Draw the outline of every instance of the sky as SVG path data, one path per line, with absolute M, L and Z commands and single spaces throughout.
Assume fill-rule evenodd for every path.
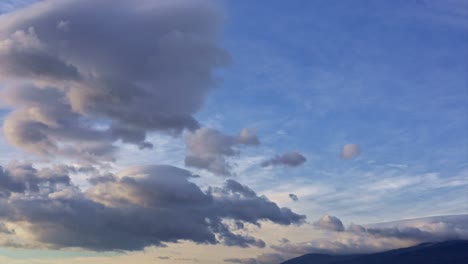
M 105 263 L 220 263 L 275 264 L 306 253 L 352 254 L 376 252 L 425 242 L 468 238 L 468 4 L 462 0 L 428 0 L 296 1 L 122 0 L 4 0 L 0 2 L 0 192 L 0 263 L 16 264 Z

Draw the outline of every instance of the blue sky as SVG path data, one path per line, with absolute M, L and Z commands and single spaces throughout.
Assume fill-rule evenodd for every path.
M 268 141 L 268 147 L 281 151 L 293 149 L 304 151 L 310 159 L 300 171 L 288 171 L 278 177 L 279 182 L 290 179 L 291 173 L 311 180 L 341 183 L 350 188 L 360 182 L 361 176 L 352 174 L 375 173 L 377 178 L 382 174 L 408 174 L 439 173 L 441 178 L 449 178 L 466 170 L 467 144 L 467 94 L 466 61 L 467 53 L 466 18 L 455 2 L 441 10 L 437 1 L 363 1 L 353 2 L 333 1 L 325 3 L 318 1 L 297 1 L 287 4 L 281 1 L 272 1 L 267 5 L 261 2 L 235 1 L 227 4 L 228 15 L 225 42 L 234 59 L 234 65 L 224 72 L 222 87 L 211 96 L 200 117 L 208 120 L 215 115 L 223 116 L 222 124 L 226 129 L 235 130 L 246 125 L 256 128 L 260 137 Z M 362 154 L 353 161 L 342 161 L 338 154 L 343 144 L 352 142 L 361 145 Z M 414 200 L 421 194 L 408 193 L 403 200 Z M 400 207 L 401 203 L 389 203 L 389 207 Z M 462 187 L 457 190 L 461 196 L 466 189 Z M 328 172 L 332 176 L 320 175 L 320 171 Z M 432 214 L 424 209 L 420 214 Z M 467 210 L 462 207 L 453 210 Z
M 224 16 L 218 45 L 228 52 L 231 59 L 227 67 L 213 67 L 216 78 L 214 87 L 201 96 L 202 106 L 191 114 L 203 128 L 216 130 L 230 138 L 219 141 L 240 154 L 218 156 L 232 165 L 232 175 L 219 177 L 211 168 L 189 165 L 183 158 L 200 153 L 189 143 L 198 144 L 196 133 L 187 130 L 176 136 L 163 130 L 145 130 L 147 141 L 153 144 L 153 149 L 140 149 L 122 140 L 110 143 L 118 147 L 117 161 L 101 167 L 104 172 L 116 174 L 128 167 L 155 164 L 166 164 L 185 169 L 202 176 L 192 180 L 202 188 L 221 185 L 228 177 L 248 186 L 259 195 L 264 195 L 280 207 L 285 206 L 307 217 L 306 224 L 298 227 L 274 227 L 274 220 L 264 224 L 263 229 L 249 226 L 245 232 L 261 236 L 270 231 L 292 235 L 287 239 L 301 244 L 324 233 L 314 228 L 312 223 L 326 214 L 338 217 L 346 224 L 354 223 L 365 224 L 431 216 L 468 214 L 467 190 L 468 164 L 468 5 L 461 0 L 439 1 L 433 0 L 291 1 L 239 1 L 216 2 Z M 38 168 L 61 163 L 82 166 L 81 161 L 57 153 L 47 157 L 35 155 L 5 137 L 0 138 L 0 165 L 5 166 L 13 160 L 34 163 Z M 105 263 L 113 258 L 107 253 L 102 255 L 88 251 L 47 251 L 27 251 L 39 262 L 52 256 L 56 261 L 92 261 Z M 176 257 L 183 250 L 201 255 L 207 248 L 186 241 L 179 245 L 171 245 L 166 249 L 146 249 L 151 258 L 167 254 L 173 262 L 159 259 L 161 263 L 178 263 Z M 269 245 L 277 243 L 275 235 L 266 235 L 267 248 L 261 249 L 234 249 L 219 244 L 219 254 L 250 257 L 273 252 Z M 293 151 L 300 153 L 308 160 L 299 166 L 260 166 L 266 159 Z M 0 4 L 0 13 L 14 14 L 33 1 L 7 1 Z M 246 127 L 261 141 L 259 145 L 244 142 L 234 136 Z M 339 157 L 345 144 L 357 145 L 361 152 L 347 160 Z M 71 180 L 84 191 L 90 188 L 86 174 L 78 174 Z M 2 122 L 20 106 L 3 104 L 0 113 Z M 139 251 L 121 258 L 122 263 L 132 256 L 146 263 L 148 256 Z M 104 115 L 88 116 L 95 125 L 112 119 Z M 2 248 L 12 264 L 18 251 Z M 8 89 L 9 71 L 0 81 L 0 89 Z M 212 258 L 204 259 L 205 263 L 218 263 L 222 257 L 213 253 Z M 8 37 L 9 26 L 0 29 L 0 41 Z M 181 92 L 181 96 L 198 97 L 189 89 Z M 21 20 L 27 13 L 22 13 L 10 20 Z M 298 201 L 291 200 L 288 194 L 297 194 Z M 212 153 L 202 153 L 201 158 L 211 157 Z M 72 20 L 70 33 L 74 33 Z

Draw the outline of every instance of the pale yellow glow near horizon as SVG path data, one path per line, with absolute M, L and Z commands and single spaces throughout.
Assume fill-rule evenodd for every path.
M 265 221 L 260 229 L 249 224 L 249 234 L 263 239 L 268 245 L 264 248 L 249 247 L 251 248 L 228 247 L 221 245 L 210 245 L 196 244 L 192 242 L 186 241 L 174 244 L 168 244 L 167 248 L 149 247 L 142 251 L 132 252 L 114 256 L 90 257 L 77 257 L 55 258 L 33 259 L 29 258 L 25 259 L 16 259 L 0 256 L 0 264 L 7 264 L 109 264 L 148 263 L 163 264 L 192 263 L 215 264 L 224 263 L 224 259 L 229 258 L 254 258 L 263 253 L 274 253 L 270 246 L 278 243 L 279 240 L 286 237 L 293 242 L 305 242 L 318 237 L 317 231 L 309 224 L 305 224 L 301 226 L 280 226 Z M 162 256 L 170 259 L 159 259 Z M 51 255 L 54 255 L 52 250 Z

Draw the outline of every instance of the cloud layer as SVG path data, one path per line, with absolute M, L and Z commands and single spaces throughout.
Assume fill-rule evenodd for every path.
M 371 253 L 410 246 L 429 241 L 433 242 L 451 240 L 468 239 L 468 215 L 451 216 L 433 217 L 392 222 L 365 226 L 353 224 L 341 232 L 325 232 L 323 237 L 312 241 L 300 243 L 292 243 L 287 241 L 280 244 L 271 246 L 275 250 L 280 254 L 287 259 L 310 253 L 341 254 Z M 323 231 L 336 231 L 337 227 L 329 228 L 329 225 L 323 225 Z M 335 217 L 334 223 L 341 223 L 341 220 Z M 272 262 L 272 264 L 277 264 L 280 262 Z
M 452 216 L 441 216 L 391 222 L 364 226 L 353 224 L 344 229 L 341 220 L 335 217 L 325 216 L 318 222 L 326 222 L 322 227 L 323 232 L 322 236 L 311 241 L 306 242 L 294 243 L 286 239 L 282 239 L 279 244 L 270 246 L 276 253 L 262 254 L 255 258 L 231 258 L 225 259 L 225 262 L 231 263 L 252 264 L 279 264 L 286 260 L 306 254 L 314 253 L 325 254 L 362 254 L 379 252 L 399 248 L 409 247 L 424 242 L 436 242 L 450 240 L 463 240 L 468 239 L 468 215 L 456 215 Z M 343 230 L 340 232 L 334 232 L 338 229 Z

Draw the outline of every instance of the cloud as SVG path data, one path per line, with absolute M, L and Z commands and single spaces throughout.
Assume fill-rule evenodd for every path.
M 344 231 L 344 227 L 343 224 L 339 218 L 325 214 L 322 218 L 315 222 L 314 221 L 314 226 L 315 226 L 322 229 L 328 230 L 341 232 Z
M 227 159 L 230 157 L 235 156 L 239 154 L 237 147 L 244 145 L 245 146 L 256 146 L 260 143 L 256 135 L 247 129 L 241 131 L 238 136 L 234 136 L 226 135 L 217 130 L 204 127 L 188 134 L 186 138 L 188 153 L 185 159 L 185 165 L 188 166 L 207 170 L 215 174 L 227 176 L 231 175 L 232 165 Z
M 419 219 L 402 221 L 373 225 L 365 227 L 360 225 L 352 224 L 348 227 L 347 232 L 362 233 L 375 236 L 375 237 L 392 238 L 421 241 L 440 241 L 464 239 L 468 238 L 468 225 L 464 221 L 468 220 L 466 215 L 462 215 L 458 216 L 434 217 Z
M 283 166 L 296 167 L 301 165 L 306 162 L 307 158 L 300 153 L 298 152 L 289 152 L 281 155 L 278 155 L 268 160 L 263 162 L 261 165 L 262 167 L 273 166 Z
M 468 239 L 468 215 L 458 215 L 454 216 L 444 216 L 423 218 L 419 219 L 398 221 L 364 226 L 352 224 L 343 232 L 328 233 L 323 236 L 308 242 L 294 243 L 287 241 L 283 241 L 278 245 L 272 245 L 271 248 L 275 250 L 280 254 L 287 259 L 310 253 L 337 254 L 354 254 L 373 253 L 398 248 L 411 246 L 425 242 L 432 242 L 452 240 L 461 240 Z
M 147 134 L 153 131 L 178 133 L 185 129 L 195 130 L 200 126 L 193 116 L 201 107 L 206 96 L 213 88 L 216 82 L 213 71 L 229 64 L 229 55 L 219 44 L 222 13 L 216 4 L 210 1 L 149 1 L 111 0 L 95 1 L 49 0 L 0 16 L 0 81 L 6 88 L 1 97 L 14 110 L 5 120 L 3 129 L 8 142 L 15 146 L 39 155 L 57 155 L 88 160 L 113 160 L 117 141 L 132 144 L 142 148 L 153 147 L 146 139 Z M 239 139 L 245 144 L 252 144 L 248 134 Z M 104 18 L 101 10 L 106 10 Z
M 347 144 L 343 146 L 341 153 L 341 158 L 344 159 L 352 159 L 360 154 L 361 152 L 359 145 L 355 144 Z
M 5 168 L 0 167 L 0 198 L 9 197 L 12 193 L 16 193 L 20 194 L 28 192 L 29 193 L 38 193 L 41 188 L 46 188 L 50 191 L 55 190 L 61 185 L 65 186 L 70 185 L 70 178 L 62 168 L 58 166 L 50 169 L 44 169 L 38 170 L 34 168 L 29 164 L 23 164 L 14 162 Z
M 93 183 L 87 190 L 81 190 L 72 184 L 65 185 L 61 189 L 51 187 L 51 182 L 57 184 L 57 178 L 51 176 L 56 169 L 35 170 L 31 165 L 15 167 L 7 170 L 10 178 L 15 177 L 15 185 L 6 185 L 15 195 L 3 195 L 0 199 L 0 222 L 9 223 L 22 230 L 17 236 L 29 244 L 41 245 L 56 248 L 76 247 L 99 251 L 116 250 L 140 250 L 148 246 L 163 246 L 167 243 L 188 240 L 203 244 L 213 244 L 222 243 L 228 246 L 251 247 L 265 247 L 265 242 L 252 236 L 236 233 L 240 225 L 234 228 L 224 222 L 228 220 L 241 223 L 249 223 L 259 226 L 262 220 L 282 225 L 300 224 L 304 222 L 305 216 L 294 213 L 288 208 L 281 208 L 263 196 L 258 196 L 253 190 L 233 180 L 228 180 L 223 187 L 213 187 L 203 190 L 191 181 L 196 176 L 188 171 L 167 165 L 159 165 L 128 168 L 115 175 Z M 46 179 L 34 185 L 28 183 L 35 183 L 39 177 Z M 32 185 L 34 192 L 29 191 Z M 28 234 L 26 238 L 20 235 Z
M 297 195 L 290 193 L 292 194 L 289 194 L 290 199 L 294 201 L 298 201 L 299 199 Z
M 267 253 L 261 255 L 256 258 L 232 258 L 226 259 L 223 261 L 230 263 L 251 264 L 279 264 L 287 260 L 283 255 L 275 253 Z
M 8 228 L 5 224 L 0 222 L 0 234 L 5 234 L 9 235 L 11 234 L 15 234 L 15 231 Z

